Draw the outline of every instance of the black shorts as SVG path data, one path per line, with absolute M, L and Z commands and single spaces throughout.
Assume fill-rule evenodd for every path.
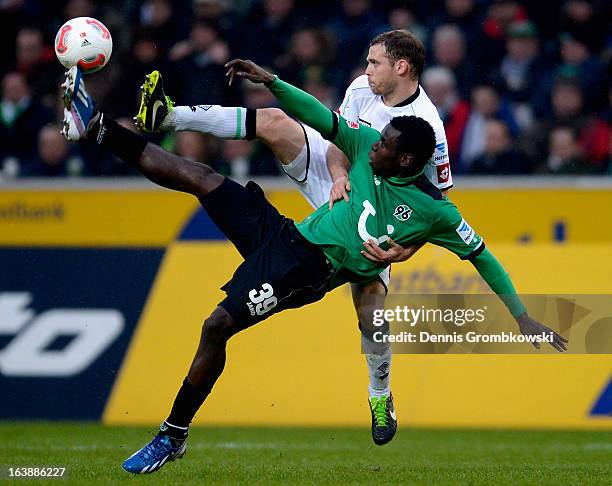
M 329 291 L 333 268 L 320 248 L 306 240 L 297 229 L 293 221 L 283 216 L 267 201 L 261 188 L 251 180 L 245 187 L 226 178 L 222 185 L 200 200 L 204 208 L 215 223 L 235 246 L 245 260 L 236 270 L 231 280 L 222 287 L 228 296 L 219 304 L 229 313 L 238 325 L 245 328 L 263 320 L 275 313 L 286 309 L 299 307 L 319 300 Z

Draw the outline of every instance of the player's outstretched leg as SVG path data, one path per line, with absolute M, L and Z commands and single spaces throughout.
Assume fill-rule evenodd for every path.
M 141 99 L 138 113 L 134 118 L 137 127 L 144 132 L 173 131 L 191 131 L 211 134 L 222 139 L 241 139 L 252 140 L 256 138 L 261 140 L 271 149 L 278 160 L 284 165 L 292 163 L 306 150 L 306 142 L 303 128 L 278 108 L 249 109 L 244 107 L 227 107 L 215 105 L 175 106 L 164 91 L 162 74 L 158 71 L 154 71 L 147 75 L 141 89 Z
M 64 85 L 64 117 L 61 132 L 69 140 L 88 139 L 108 149 L 124 161 L 135 166 L 148 178 L 157 184 L 170 189 L 193 194 L 200 199 L 221 185 L 225 177 L 217 173 L 209 166 L 180 157 L 165 151 L 156 145 L 148 143 L 142 136 L 125 128 L 95 109 L 94 102 L 87 92 L 80 69 L 75 66 L 68 71 Z
M 388 330 L 388 324 L 383 327 L 373 326 L 373 310 L 384 308 L 386 289 L 381 280 L 377 279 L 365 285 L 352 285 L 353 300 L 357 311 L 361 334 L 362 348 L 365 355 L 369 374 L 369 401 L 372 423 L 372 438 L 376 445 L 384 445 L 392 440 L 397 430 L 397 421 L 390 386 L 390 377 L 392 353 L 390 344 L 386 342 L 380 343 L 373 340 L 373 333 Z

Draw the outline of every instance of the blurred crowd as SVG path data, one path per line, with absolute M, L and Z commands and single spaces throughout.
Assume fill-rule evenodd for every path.
M 134 174 L 134 169 L 87 143 L 68 144 L 58 132 L 63 110 L 59 94 L 63 71 L 53 52 L 53 40 L 58 29 L 69 17 L 92 16 L 102 20 L 112 32 L 115 51 L 106 69 L 87 77 L 87 87 L 102 109 L 125 126 L 134 129 L 131 119 L 138 107 L 138 90 L 145 74 L 156 68 L 163 73 L 166 90 L 178 105 L 218 104 L 256 108 L 276 105 L 266 88 L 246 82 L 227 87 L 223 64 L 234 57 L 249 58 L 279 74 L 284 79 L 305 89 L 331 108 L 338 108 L 350 80 L 364 72 L 368 42 L 376 35 L 389 29 L 410 29 L 427 47 L 426 69 L 420 81 L 445 121 L 453 174 L 612 174 L 610 156 L 612 111 L 611 62 L 612 55 L 611 2 L 604 0 L 432 0 L 426 1 L 362 0 L 132 0 L 97 2 L 90 0 L 0 0 L 1 32 L 0 179 L 34 176 L 109 176 Z M 222 141 L 201 134 L 181 132 L 151 135 L 152 140 L 183 156 L 210 164 L 222 172 L 238 176 L 279 174 L 278 166 L 271 153 L 260 142 Z

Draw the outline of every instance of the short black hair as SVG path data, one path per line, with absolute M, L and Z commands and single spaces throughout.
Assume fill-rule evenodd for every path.
M 415 158 L 412 167 L 414 173 L 421 172 L 434 152 L 436 142 L 435 137 L 435 133 L 431 125 L 427 121 L 422 118 L 414 116 L 399 116 L 391 119 L 390 125 L 400 132 L 397 142 L 397 146 L 396 150 L 397 154 L 410 154 Z
M 370 42 L 369 47 L 381 44 L 384 46 L 386 54 L 392 64 L 403 59 L 408 61 L 411 65 L 411 75 L 413 79 L 418 80 L 423 72 L 425 59 L 425 49 L 421 41 L 413 34 L 406 30 L 393 30 L 381 34 L 377 36 Z

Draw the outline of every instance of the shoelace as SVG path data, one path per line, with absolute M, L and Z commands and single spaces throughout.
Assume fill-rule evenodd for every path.
M 377 427 L 378 425 L 383 427 L 387 425 L 387 405 L 386 407 L 387 397 L 380 397 L 376 402 L 373 408 L 373 411 Z
M 142 449 L 140 453 L 140 457 L 146 461 L 153 460 L 151 459 L 156 459 L 155 453 L 157 449 L 159 449 L 164 441 L 164 439 L 169 440 L 167 437 L 161 436 L 156 436 L 153 441 L 146 446 L 146 447 Z

